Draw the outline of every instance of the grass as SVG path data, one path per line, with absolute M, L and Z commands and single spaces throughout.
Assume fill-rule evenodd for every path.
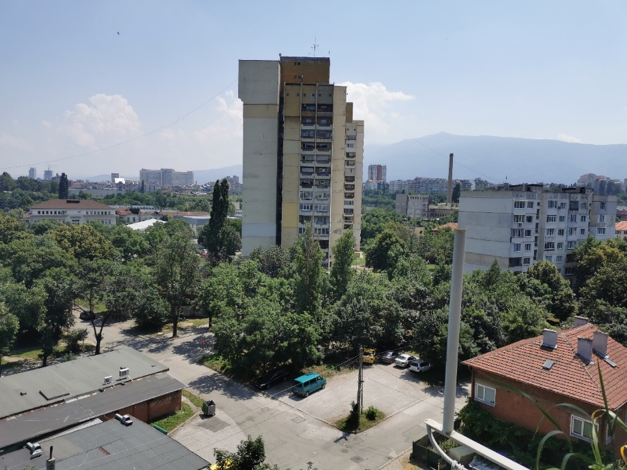
M 195 406 L 201 409 L 204 403 L 204 400 L 196 395 L 192 393 L 187 390 L 182 390 L 182 395 L 192 402 Z
M 101 313 L 107 310 L 103 302 L 98 301 L 94 301 L 94 312 L 97 313 Z M 89 301 L 86 299 L 77 299 L 75 303 L 79 306 L 85 310 L 89 310 Z
M 355 266 L 366 265 L 365 254 L 364 257 L 361 257 L 355 256 L 352 261 L 352 265 Z
M 199 363 L 215 371 L 228 376 L 234 376 L 233 371 L 231 365 L 229 361 L 223 358 L 218 354 L 211 354 L 202 357 L 199 361 Z
M 361 413 L 360 416 L 359 423 L 352 422 L 350 414 L 344 418 L 337 421 L 336 426 L 340 431 L 356 433 L 362 432 L 372 427 L 385 418 L 384 413 L 374 407 L 370 407 L 369 409 Z
M 193 416 L 194 413 L 191 407 L 185 403 L 182 403 L 181 410 L 176 411 L 174 414 L 152 423 L 164 429 L 168 432 L 170 432 Z
M 207 317 L 203 318 L 194 318 L 190 319 L 180 320 L 178 324 L 178 329 L 182 330 L 204 326 L 208 326 L 209 319 Z M 161 328 L 161 333 L 165 333 L 172 332 L 173 328 L 173 323 L 167 323 Z

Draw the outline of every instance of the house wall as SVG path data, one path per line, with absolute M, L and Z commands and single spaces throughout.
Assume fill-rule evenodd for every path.
M 128 414 L 144 422 L 149 423 L 168 415 L 172 414 L 181 409 L 181 391 L 176 391 L 171 393 L 133 405 L 126 407 L 116 411 L 102 416 L 101 419 L 106 420 L 114 419 L 116 413 L 123 415 Z
M 497 419 L 517 425 L 533 432 L 537 431 L 542 434 L 546 434 L 556 428 L 547 418 L 542 419 L 543 415 L 529 399 L 517 393 L 506 388 L 500 384 L 505 384 L 515 388 L 527 394 L 557 422 L 565 433 L 570 434 L 572 414 L 579 415 L 573 410 L 568 408 L 552 407 L 557 404 L 568 403 L 579 407 L 591 414 L 599 408 L 586 403 L 548 391 L 510 380 L 491 376 L 480 371 L 473 371 L 471 398 L 476 401 L 482 409 L 488 412 Z M 491 406 L 477 401 L 475 397 L 477 383 L 496 389 L 495 406 Z M 624 443 L 627 439 L 627 434 L 621 430 L 615 434 L 615 442 Z M 622 419 L 627 418 L 627 405 L 623 405 L 617 412 L 618 416 Z M 603 442 L 606 437 L 604 424 L 600 429 Z M 571 436 L 571 440 L 577 442 L 587 442 Z M 561 434 L 557 438 L 564 438 Z

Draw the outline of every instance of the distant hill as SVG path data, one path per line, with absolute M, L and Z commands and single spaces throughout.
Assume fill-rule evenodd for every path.
M 194 177 L 198 184 L 204 184 L 208 182 L 213 182 L 218 179 L 222 179 L 223 177 L 236 175 L 240 177 L 240 182 L 242 177 L 242 164 L 215 169 L 203 170 L 194 170 Z M 110 174 L 104 174 L 83 178 L 76 177 L 76 179 L 82 179 L 94 182 L 109 181 L 111 177 Z M 134 175 L 126 175 L 120 176 L 126 179 L 133 180 L 139 180 L 139 174 Z
M 448 154 L 455 153 L 454 179 L 473 179 L 479 177 L 497 183 L 507 181 L 511 183 L 536 182 L 573 184 L 581 175 L 588 173 L 600 174 L 621 180 L 627 176 L 627 144 L 599 145 L 569 143 L 556 140 L 547 140 L 484 136 L 462 136 L 441 133 L 416 139 L 409 139 L 386 146 L 373 146 L 371 151 L 366 142 L 363 173 L 367 176 L 367 167 L 371 164 L 387 164 L 387 180 L 411 179 L 417 176 L 446 178 L 448 173 Z

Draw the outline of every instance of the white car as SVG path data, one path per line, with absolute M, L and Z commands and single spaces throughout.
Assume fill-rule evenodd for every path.
M 402 354 L 396 358 L 395 363 L 396 366 L 401 368 L 405 368 L 409 367 L 410 363 L 416 359 L 416 358 L 408 354 Z
M 423 372 L 427 371 L 431 369 L 431 363 L 430 363 L 419 358 L 418 357 L 415 361 L 411 362 L 410 367 L 410 371 L 417 372 Z

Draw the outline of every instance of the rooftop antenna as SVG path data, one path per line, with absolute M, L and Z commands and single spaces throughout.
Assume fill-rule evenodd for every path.
M 316 51 L 319 46 L 320 45 L 316 44 L 317 37 L 315 35 L 314 42 L 314 43 L 312 47 L 313 51 L 314 57 L 316 57 Z

